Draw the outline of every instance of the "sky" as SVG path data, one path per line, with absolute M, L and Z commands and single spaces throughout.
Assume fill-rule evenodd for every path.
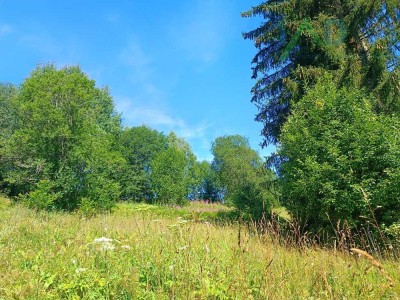
M 263 149 L 258 145 L 263 141 L 260 132 L 263 125 L 253 120 L 258 109 L 251 102 L 251 87 L 255 84 L 251 77 L 251 61 L 257 50 L 251 42 L 242 38 L 242 32 L 256 28 L 262 20 L 254 18 L 241 18 L 240 13 L 260 3 L 260 0 L 182 0 L 170 1 L 152 0 L 108 1 L 104 0 L 24 1 L 0 1 L 0 81 L 20 85 L 36 66 L 51 63 L 59 67 L 78 65 L 90 78 L 95 80 L 98 87 L 108 87 L 115 103 L 116 110 L 122 114 L 123 125 L 132 127 L 144 124 L 167 134 L 172 131 L 189 142 L 199 160 L 211 160 L 211 143 L 216 137 L 238 133 L 249 138 L 251 147 L 264 156 L 272 149 Z

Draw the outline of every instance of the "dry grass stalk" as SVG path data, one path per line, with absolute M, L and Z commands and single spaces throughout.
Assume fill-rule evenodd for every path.
M 357 248 L 351 248 L 350 250 L 354 253 L 356 253 L 364 257 L 370 261 L 372 265 L 378 269 L 381 273 L 388 281 L 390 286 L 393 287 L 394 287 L 394 282 L 392 278 L 388 275 L 383 266 L 380 262 L 367 252 Z

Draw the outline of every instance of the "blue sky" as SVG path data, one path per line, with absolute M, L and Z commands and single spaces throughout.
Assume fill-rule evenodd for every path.
M 211 159 L 210 149 L 211 143 L 216 137 L 228 134 L 240 134 L 249 138 L 251 146 L 265 156 L 270 151 L 259 148 L 261 124 L 254 121 L 257 109 L 250 101 L 251 97 L 250 90 L 254 83 L 251 79 L 251 59 L 257 51 L 250 41 L 243 40 L 241 33 L 259 25 L 260 19 L 242 19 L 239 14 L 261 1 L 223 0 L 197 0 L 165 1 L 157 0 L 105 1 L 79 1 L 75 0 L 53 1 L 0 1 L 0 82 L 21 83 L 38 64 L 54 63 L 58 67 L 69 65 L 80 65 L 83 71 L 96 81 L 99 87 L 108 86 L 116 104 L 116 109 L 122 113 L 124 125 L 133 126 L 144 124 L 166 133 L 172 130 L 190 143 L 198 159 Z

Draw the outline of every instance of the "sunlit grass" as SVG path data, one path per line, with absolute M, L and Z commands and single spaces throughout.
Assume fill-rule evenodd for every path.
M 11 205 L 11 201 L 2 195 L 0 193 L 0 209 L 5 209 L 7 207 Z
M 36 213 L 21 206 L 10 206 L 5 198 L 0 200 L 0 295 L 0 299 L 398 299 L 400 295 L 400 276 L 399 261 L 381 261 L 386 273 L 394 280 L 394 286 L 390 287 L 387 278 L 364 257 L 312 248 L 301 251 L 295 248 L 287 249 L 273 243 L 267 235 L 261 236 L 235 223 L 212 223 L 212 217 L 230 210 L 223 207 L 197 203 L 181 208 L 163 207 L 141 204 L 120 204 L 112 214 L 86 218 L 79 214 L 55 213 Z

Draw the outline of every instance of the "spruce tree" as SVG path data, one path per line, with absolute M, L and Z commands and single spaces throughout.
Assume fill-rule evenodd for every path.
M 400 114 L 400 72 L 399 68 L 400 32 L 400 1 L 393 0 L 268 0 L 242 14 L 245 17 L 261 16 L 265 21 L 257 28 L 243 34 L 244 38 L 253 40 L 258 51 L 253 60 L 253 78 L 257 80 L 252 90 L 252 101 L 260 108 L 255 120 L 263 123 L 264 145 L 278 142 L 281 129 L 291 110 L 291 106 L 303 96 L 307 87 L 314 84 L 323 73 L 332 73 L 338 87 L 345 86 L 356 88 L 362 88 L 375 96 L 370 99 L 377 99 L 372 104 L 376 113 Z

